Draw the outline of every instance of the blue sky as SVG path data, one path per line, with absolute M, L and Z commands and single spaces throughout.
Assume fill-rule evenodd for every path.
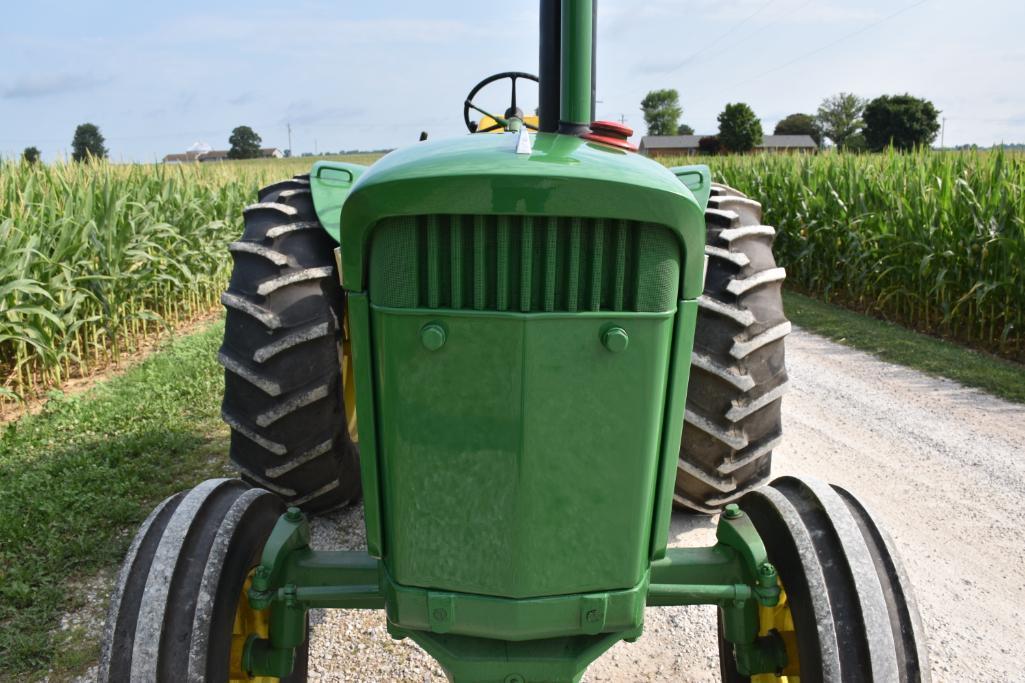
M 69 148 L 74 126 L 87 120 L 101 126 L 114 160 L 151 161 L 200 141 L 223 148 L 234 125 L 250 124 L 270 146 L 287 147 L 286 123 L 291 122 L 295 152 L 400 146 L 415 141 L 421 129 L 439 137 L 462 134 L 461 103 L 472 84 L 495 71 L 537 69 L 537 3 L 421 2 L 178 0 L 172 2 L 37 0 L 7 5 L 0 31 L 5 56 L 0 71 L 0 155 L 11 156 L 35 144 L 50 161 Z M 638 103 L 649 89 L 672 86 L 680 91 L 685 121 L 702 133 L 716 130 L 716 116 L 726 102 L 749 102 L 769 132 L 777 120 L 792 112 L 813 112 L 824 97 L 842 90 L 866 96 L 907 92 L 933 100 L 946 118 L 946 144 L 1025 142 L 1025 3 L 1015 0 L 968 3 L 957 0 L 600 0 L 599 118 L 625 118 L 643 133 Z M 496 109 L 505 92 L 492 93 Z

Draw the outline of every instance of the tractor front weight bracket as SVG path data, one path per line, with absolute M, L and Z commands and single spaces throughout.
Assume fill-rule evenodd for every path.
M 746 675 L 781 671 L 787 662 L 782 640 L 777 634 L 759 635 L 758 606 L 776 606 L 781 595 L 777 574 L 751 521 L 736 505 L 729 505 L 720 518 L 714 547 L 670 548 L 664 559 L 653 562 L 642 583 L 629 588 L 597 593 L 518 599 L 439 591 L 396 584 L 382 562 L 361 551 L 317 551 L 310 548 L 309 521 L 296 507 L 281 516 L 268 540 L 247 597 L 254 610 L 271 610 L 269 639 L 250 635 L 246 642 L 242 665 L 253 676 L 285 677 L 292 669 L 295 649 L 306 639 L 307 610 L 314 608 L 387 609 L 389 633 L 397 639 L 409 637 L 426 649 L 459 682 L 521 675 L 527 681 L 543 670 L 556 675 L 551 680 L 574 681 L 587 665 L 619 640 L 634 640 L 642 634 L 644 607 L 713 604 L 722 610 L 725 638 L 733 645 L 739 672 Z M 553 658 L 565 660 L 553 669 Z

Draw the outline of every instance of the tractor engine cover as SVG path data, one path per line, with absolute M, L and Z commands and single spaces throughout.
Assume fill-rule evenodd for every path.
M 703 215 L 690 191 L 666 170 L 648 160 L 573 137 L 539 134 L 530 155 L 516 154 L 514 136 L 484 136 L 422 145 L 384 158 L 359 178 L 342 208 L 340 261 L 355 348 L 371 348 L 368 356 L 355 355 L 362 466 L 367 509 L 369 548 L 383 558 L 389 579 L 399 586 L 513 598 L 634 589 L 643 592 L 651 560 L 664 550 L 666 520 L 655 515 L 672 493 L 703 258 Z

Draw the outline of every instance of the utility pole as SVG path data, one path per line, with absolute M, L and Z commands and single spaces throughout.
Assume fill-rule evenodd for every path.
M 291 127 L 290 122 L 286 123 L 288 134 L 288 146 L 289 154 L 292 155 L 292 131 Z
M 945 148 L 945 133 L 946 117 L 942 117 L 941 136 L 941 150 Z
M 620 123 L 624 125 L 626 124 L 627 118 L 625 114 L 621 114 L 620 119 Z

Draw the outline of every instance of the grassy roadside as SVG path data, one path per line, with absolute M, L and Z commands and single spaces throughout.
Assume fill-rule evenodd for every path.
M 786 292 L 784 298 L 787 314 L 794 324 L 854 348 L 868 352 L 884 360 L 910 367 L 932 375 L 949 378 L 967 386 L 975 387 L 1011 401 L 1025 402 L 1025 366 L 976 351 L 887 322 L 824 303 L 797 293 Z
M 32 680 L 52 669 L 60 680 L 95 659 L 99 646 L 73 629 L 59 629 L 61 615 L 85 608 L 89 591 L 83 588 L 98 572 L 108 571 L 120 561 L 137 526 L 159 500 L 198 481 L 224 473 L 227 434 L 218 417 L 222 380 L 215 359 L 224 326 L 220 321 L 187 337 L 179 338 L 128 372 L 73 398 L 55 394 L 42 413 L 11 423 L 0 436 L 0 662 L 0 680 Z

